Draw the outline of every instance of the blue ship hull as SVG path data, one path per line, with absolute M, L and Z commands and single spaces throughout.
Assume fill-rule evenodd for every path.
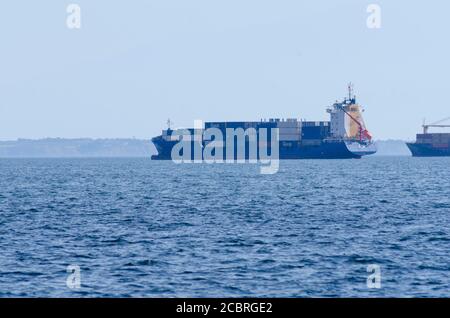
M 342 141 L 327 142 L 323 141 L 318 145 L 301 145 L 300 141 L 297 145 L 287 147 L 283 145 L 283 142 L 280 142 L 279 155 L 279 159 L 358 159 L 365 155 L 373 154 L 376 150 L 364 153 L 361 153 L 350 151 L 346 142 Z M 158 151 L 158 155 L 152 156 L 152 160 L 171 160 L 171 153 L 173 146 L 178 142 L 165 140 L 160 136 L 151 139 Z M 248 159 L 248 153 L 246 153 L 246 159 Z M 194 160 L 193 154 L 190 160 Z
M 450 147 L 444 148 L 437 148 L 430 144 L 406 143 L 411 152 L 414 158 L 415 157 L 445 157 L 450 156 Z

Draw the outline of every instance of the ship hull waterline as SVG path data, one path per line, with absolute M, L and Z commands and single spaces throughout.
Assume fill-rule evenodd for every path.
M 323 142 L 319 145 L 303 145 L 299 147 L 284 147 L 281 145 L 279 149 L 279 159 L 284 160 L 309 159 L 359 159 L 365 156 L 376 153 L 376 147 L 372 144 L 365 146 L 355 146 L 356 143 L 352 143 L 343 141 L 338 141 L 336 142 Z M 153 155 L 152 160 L 172 160 L 171 151 L 176 142 L 174 141 L 166 141 L 159 136 L 152 139 L 153 144 L 157 147 L 158 155 Z M 247 152 L 245 159 L 249 158 Z M 191 160 L 194 160 L 193 154 Z

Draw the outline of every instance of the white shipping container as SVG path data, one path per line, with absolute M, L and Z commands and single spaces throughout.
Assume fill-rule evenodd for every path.
M 288 134 L 282 135 L 280 133 L 279 140 L 282 141 L 300 141 L 301 139 L 301 135 L 297 134 L 293 135 L 292 134 Z
M 278 122 L 277 125 L 278 128 L 294 128 L 299 127 L 301 126 L 301 122 Z
M 280 128 L 279 131 L 280 136 L 282 134 L 289 134 L 293 135 L 296 134 L 300 134 L 300 131 L 301 132 L 299 128 Z

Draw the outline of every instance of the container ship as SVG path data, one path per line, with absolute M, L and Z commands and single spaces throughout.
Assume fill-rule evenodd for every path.
M 450 156 L 450 133 L 429 133 L 429 128 L 449 128 L 450 126 L 441 124 L 450 120 L 450 117 L 431 124 L 423 124 L 423 134 L 416 134 L 416 142 L 412 143 L 406 143 L 411 152 L 414 157 L 435 157 Z
M 192 138 L 192 143 L 199 143 L 203 149 L 209 141 L 205 140 L 197 131 L 204 131 L 210 128 L 218 128 L 225 136 L 228 128 L 239 129 L 253 128 L 257 131 L 258 147 L 265 141 L 260 140 L 260 132 L 263 127 L 268 131 L 278 128 L 278 137 L 279 159 L 349 159 L 353 158 L 358 159 L 364 156 L 376 153 L 377 149 L 371 135 L 367 129 L 362 116 L 363 109 L 356 101 L 351 83 L 348 88 L 348 97 L 340 102 L 336 101 L 332 106 L 326 109 L 330 117 L 330 121 L 307 121 L 296 119 L 274 119 L 246 122 L 241 121 L 225 122 L 206 122 L 199 127 L 182 130 L 193 135 L 201 138 Z M 151 156 L 153 160 L 170 160 L 173 146 L 179 142 L 180 136 L 177 129 L 171 129 L 169 120 L 167 129 L 163 130 L 162 134 L 151 139 L 159 154 Z M 222 140 L 223 151 L 226 152 L 225 140 Z M 248 150 L 245 155 L 248 160 Z

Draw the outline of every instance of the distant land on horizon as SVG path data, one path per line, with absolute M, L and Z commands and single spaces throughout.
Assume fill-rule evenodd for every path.
M 151 155 L 156 154 L 156 149 L 150 140 L 136 139 L 132 138 L 102 139 L 80 138 L 73 139 L 59 138 L 47 138 L 43 139 L 20 139 L 13 141 L 0 141 L 0 158 L 49 158 L 90 157 L 151 157 Z M 404 141 L 400 140 L 382 140 L 377 142 L 378 148 L 377 156 L 412 156 Z
M 412 156 L 412 155 L 406 144 L 406 141 L 400 140 L 377 140 L 376 143 L 378 147 L 378 151 L 377 152 L 374 156 Z
M 144 140 L 132 138 L 118 138 L 111 139 L 107 138 L 103 139 L 81 138 L 68 139 L 64 138 L 45 138 L 43 139 L 18 139 L 14 141 L 0 141 L 0 158 L 30 158 L 85 157 L 149 157 L 157 151 L 150 140 Z

